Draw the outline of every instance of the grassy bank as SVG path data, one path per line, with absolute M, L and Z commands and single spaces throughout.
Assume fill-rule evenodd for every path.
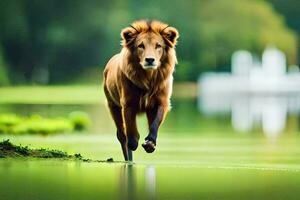
M 43 148 L 37 149 L 33 148 L 29 148 L 28 146 L 15 145 L 13 144 L 8 140 L 3 140 L 0 144 L 0 158 L 52 158 L 68 160 L 74 160 L 86 162 L 113 162 L 113 158 L 109 158 L 106 160 L 94 160 L 87 158 L 83 158 L 80 153 L 76 153 L 72 155 L 60 150 L 47 149 Z
M 27 86 L 5 87 L 0 87 L 0 103 L 19 104 L 99 104 L 105 102 L 104 92 L 103 94 L 102 86 L 98 85 L 89 85 L 85 86 Z M 197 92 L 195 83 L 177 83 L 174 86 L 173 94 L 174 98 L 192 98 L 196 97 Z
M 57 150 L 52 150 L 46 149 L 40 148 L 42 149 L 32 149 L 27 146 L 16 145 L 12 144 L 9 140 L 3 140 L 0 144 L 0 158 L 9 158 L 24 157 L 28 157 L 47 158 L 58 158 L 73 159 L 78 158 L 78 159 L 82 158 L 80 154 L 69 155 L 65 152 Z
M 8 87 L 4 87 L 0 88 L 0 103 L 5 103 L 28 104 L 98 104 L 103 102 L 104 98 L 101 86 L 92 86 L 26 86 Z

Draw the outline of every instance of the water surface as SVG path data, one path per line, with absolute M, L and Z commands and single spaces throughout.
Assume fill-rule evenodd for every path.
M 299 116 L 297 112 L 286 113 L 285 128 L 278 134 L 270 136 L 263 131 L 262 126 L 257 125 L 246 131 L 236 130 L 232 123 L 232 115 L 231 111 L 212 113 L 196 109 L 196 100 L 174 101 L 172 110 L 160 130 L 156 151 L 152 154 L 146 154 L 141 147 L 134 153 L 134 164 L 119 163 L 90 163 L 71 161 L 27 159 L 0 159 L 0 199 L 111 199 L 273 199 L 298 199 L 300 179 L 300 158 Z M 45 147 L 63 150 L 69 153 L 80 153 L 87 158 L 104 160 L 111 157 L 117 161 L 122 161 L 121 148 L 115 136 L 115 129 L 107 110 L 104 105 L 4 105 L 0 106 L 0 112 L 11 112 L 25 115 L 38 114 L 45 116 L 67 116 L 71 111 L 80 110 L 88 112 L 94 124 L 88 132 L 72 134 L 68 133 L 49 136 L 23 135 L 0 135 L 0 140 L 9 139 L 16 144 L 28 145 L 33 148 Z M 139 128 L 142 141 L 147 133 L 147 125 L 144 117 L 139 117 Z

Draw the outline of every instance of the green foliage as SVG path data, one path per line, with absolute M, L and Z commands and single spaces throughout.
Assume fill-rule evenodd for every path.
M 14 114 L 4 114 L 0 115 L 0 133 L 4 133 L 11 132 L 14 126 L 18 125 L 22 120 L 20 117 Z
M 77 131 L 81 131 L 85 130 L 89 128 L 91 124 L 91 120 L 88 114 L 84 112 L 80 111 L 76 111 L 69 114 L 69 118 L 73 126 L 73 129 Z
M 230 70 L 230 57 L 233 51 L 240 49 L 249 50 L 259 55 L 267 45 L 272 44 L 283 50 L 287 55 L 289 64 L 297 64 L 297 36 L 286 25 L 282 16 L 276 13 L 269 1 L 259 0 L 198 0 L 173 0 L 171 8 L 168 0 L 143 1 L 137 0 L 113 0 L 109 2 L 102 0 L 92 0 L 87 2 L 76 0 L 31 1 L 27 0 L 1 0 L 0 5 L 0 22 L 1 26 L 0 41 L 3 45 L 5 59 L 10 65 L 9 73 L 14 83 L 63 83 L 80 80 L 97 80 L 101 73 L 85 73 L 95 66 L 103 67 L 110 57 L 119 51 L 120 30 L 135 20 L 140 18 L 157 19 L 164 21 L 178 28 L 180 33 L 180 38 L 177 49 L 179 62 L 175 80 L 186 81 L 194 81 L 201 72 L 210 70 L 225 71 Z M 86 75 L 93 78 L 81 78 Z
M 42 134 L 44 135 L 60 133 L 68 133 L 74 131 L 81 131 L 85 130 L 90 126 L 91 122 L 87 114 L 82 112 L 75 112 L 72 114 L 70 114 L 70 119 L 66 118 L 44 118 L 39 115 L 33 115 L 29 117 L 22 117 L 12 114 L 0 114 L 0 133 L 11 134 Z
M 14 126 L 20 123 L 22 119 L 22 118 L 18 116 L 15 114 L 4 114 L 0 115 L 0 124 L 8 127 Z
M 2 52 L 1 47 L 0 49 L 0 86 L 7 85 L 9 84 L 9 81 L 7 71 L 6 69 L 7 67 L 5 63 L 5 62 Z
M 55 119 L 51 119 L 43 118 L 39 116 L 33 116 L 26 119 L 21 123 L 17 125 L 12 128 L 12 133 L 17 134 L 41 134 L 45 135 L 57 133 L 71 132 L 72 130 L 72 124 L 67 119 L 59 118 Z
M 213 0 L 201 7 L 201 20 L 202 26 L 199 37 L 208 48 L 203 55 L 202 60 L 206 63 L 210 63 L 211 66 L 216 68 L 229 66 L 229 63 L 231 54 L 237 49 L 247 49 L 260 55 L 261 53 L 267 45 L 273 44 L 282 50 L 287 54 L 289 63 L 292 64 L 297 62 L 296 56 L 297 50 L 296 36 L 285 24 L 282 17 L 276 13 L 275 13 L 270 4 L 264 1 L 256 0 L 246 0 L 242 1 L 238 0 L 233 0 L 228 3 L 227 1 L 217 0 Z
M 298 37 L 299 37 L 300 29 L 300 19 L 299 21 L 300 15 L 299 9 L 300 7 L 300 1 L 298 0 L 267 0 L 275 6 L 273 7 L 277 10 L 282 14 L 283 14 L 286 19 L 286 22 L 288 25 L 290 27 L 298 33 Z M 298 63 L 299 65 L 300 55 L 300 51 L 298 51 Z M 300 41 L 298 38 L 298 48 L 300 45 Z

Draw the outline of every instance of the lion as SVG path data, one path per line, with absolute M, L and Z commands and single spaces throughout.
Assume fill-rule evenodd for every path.
M 132 161 L 132 152 L 137 149 L 140 136 L 137 129 L 136 120 L 137 113 L 146 113 L 149 128 L 149 132 L 142 146 L 147 153 L 151 153 L 155 150 L 158 130 L 165 118 L 167 113 L 170 109 L 170 99 L 172 92 L 173 78 L 173 74 L 177 60 L 175 48 L 179 34 L 177 29 L 159 21 L 153 20 L 140 20 L 134 22 L 128 27 L 124 28 L 121 32 L 121 42 L 122 48 L 120 52 L 112 57 L 108 62 L 104 71 L 104 90 L 107 101 L 108 107 L 117 129 L 117 137 L 121 145 L 125 161 Z

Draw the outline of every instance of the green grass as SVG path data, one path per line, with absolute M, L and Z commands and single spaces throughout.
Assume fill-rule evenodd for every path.
M 58 158 L 67 160 L 72 161 L 77 160 L 75 161 L 90 162 L 113 162 L 113 161 L 112 157 L 106 160 L 94 160 L 87 158 L 83 158 L 80 153 L 76 153 L 72 155 L 60 150 L 47 149 L 43 148 L 38 149 L 34 148 L 30 148 L 27 146 L 18 145 L 12 144 L 8 139 L 1 142 L 0 143 L 0 158 L 40 158 L 49 159 Z
M 5 87 L 0 87 L 0 104 L 96 104 L 105 103 L 105 99 L 103 90 L 101 85 L 83 85 L 79 86 L 73 85 L 68 86 L 27 86 Z M 180 83 L 174 85 L 174 98 L 195 98 L 197 94 L 196 87 L 196 83 Z
M 42 149 L 32 149 L 27 146 L 16 145 L 12 144 L 9 140 L 3 140 L 0 144 L 0 158 L 9 158 L 24 157 L 28 157 L 47 158 L 81 158 L 81 154 L 69 155 L 65 152 L 57 150 L 49 150 L 41 148 Z
M 19 104 L 98 104 L 104 102 L 104 95 L 101 86 L 91 85 L 93 86 L 28 86 L 6 87 L 0 87 L 0 103 Z

